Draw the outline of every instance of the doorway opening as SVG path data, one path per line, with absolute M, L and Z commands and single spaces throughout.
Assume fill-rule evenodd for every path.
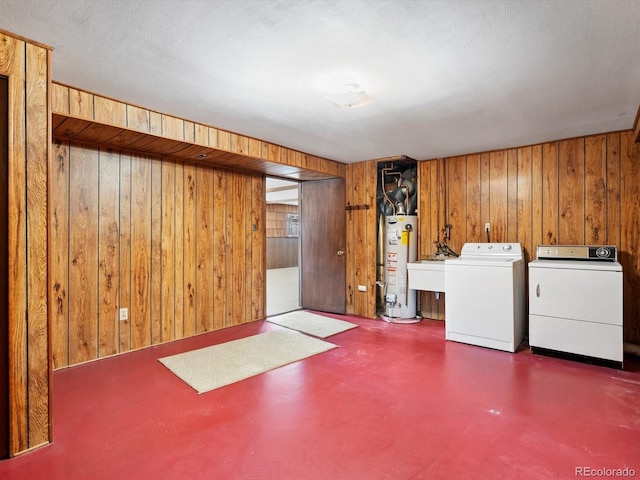
M 298 182 L 266 177 L 266 203 L 267 207 L 266 222 L 266 259 L 267 263 L 266 282 L 266 310 L 267 316 L 271 316 L 300 309 L 300 265 L 299 254 L 300 250 L 299 241 L 300 215 L 299 186 Z

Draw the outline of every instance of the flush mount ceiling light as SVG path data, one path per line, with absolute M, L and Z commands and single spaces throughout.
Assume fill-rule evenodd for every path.
M 365 106 L 373 103 L 373 99 L 370 98 L 365 91 L 361 89 L 359 84 L 354 82 L 343 84 L 341 92 L 340 90 L 325 96 L 325 98 L 341 108 L 353 108 Z

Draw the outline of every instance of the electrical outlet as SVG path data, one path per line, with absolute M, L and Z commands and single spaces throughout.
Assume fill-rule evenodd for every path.
M 128 320 L 128 308 L 120 308 L 119 313 L 119 317 L 121 321 Z
M 485 231 L 488 232 L 490 231 L 490 223 L 488 222 L 486 223 L 485 224 Z

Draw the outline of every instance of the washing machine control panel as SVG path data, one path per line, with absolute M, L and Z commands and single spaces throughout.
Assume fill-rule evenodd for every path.
M 514 257 L 522 257 L 522 246 L 518 243 L 465 243 L 461 251 L 461 256 L 471 255 L 474 256 L 497 256 L 509 258 Z

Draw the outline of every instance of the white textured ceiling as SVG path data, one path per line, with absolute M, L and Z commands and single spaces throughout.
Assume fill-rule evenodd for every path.
M 640 0 L 519 1 L 335 0 L 130 1 L 0 0 L 0 28 L 53 46 L 53 80 L 157 110 L 347 163 L 396 155 L 425 159 L 515 146 L 587 134 L 631 128 L 640 100 Z M 348 71 L 376 102 L 364 108 L 339 109 L 325 99 L 318 83 L 323 76 L 342 71 Z

